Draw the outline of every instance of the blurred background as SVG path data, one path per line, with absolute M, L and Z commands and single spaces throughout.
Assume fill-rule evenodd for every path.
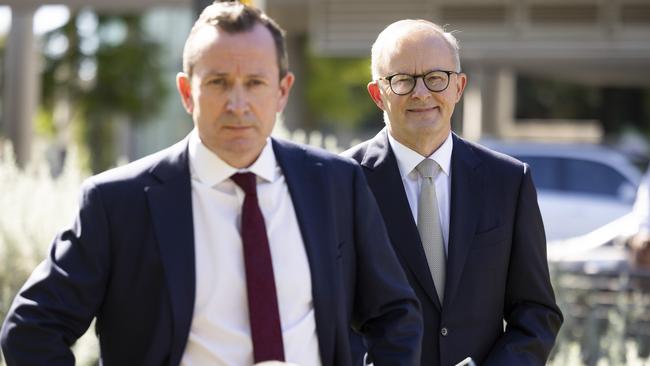
M 382 116 L 366 93 L 366 83 L 371 80 L 369 55 L 372 42 L 385 25 L 402 18 L 425 18 L 444 25 L 460 40 L 462 69 L 470 79 L 462 101 L 457 107 L 452 122 L 455 133 L 526 161 L 531 165 L 547 234 L 549 260 L 556 296 L 566 317 L 550 365 L 650 365 L 650 247 L 642 231 L 650 204 L 645 172 L 649 162 L 650 116 L 650 0 L 262 0 L 246 1 L 262 8 L 288 31 L 290 68 L 298 76 L 290 100 L 274 134 L 338 152 L 377 133 L 383 126 Z M 80 182 L 87 176 L 157 151 L 183 138 L 192 128 L 191 119 L 183 110 L 174 86 L 175 74 L 182 69 L 182 47 L 197 13 L 211 2 L 203 0 L 4 0 L 0 5 L 0 322 L 25 278 L 44 256 L 55 233 L 73 221 Z M 78 364 L 96 364 L 98 350 L 92 329 L 75 346 Z

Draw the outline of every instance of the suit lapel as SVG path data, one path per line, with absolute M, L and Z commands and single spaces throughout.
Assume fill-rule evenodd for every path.
M 454 299 L 463 270 L 466 258 L 476 230 L 478 206 L 482 181 L 476 171 L 480 162 L 471 149 L 464 141 L 454 134 L 453 148 L 451 164 L 451 183 L 450 216 L 449 247 L 447 266 L 445 305 L 450 305 Z
M 334 312 L 337 295 L 335 288 L 336 284 L 332 279 L 337 270 L 335 261 L 337 249 L 330 239 L 334 223 L 329 220 L 328 201 L 333 198 L 327 196 L 328 188 L 324 186 L 327 181 L 322 163 L 308 159 L 308 152 L 300 146 L 272 139 L 275 155 L 285 177 L 303 239 L 310 267 L 312 282 L 312 292 L 322 365 L 334 365 L 336 315 Z
M 431 300 L 441 310 L 441 305 L 435 292 L 434 284 L 428 266 L 417 228 L 406 195 L 395 156 L 388 141 L 387 132 L 385 128 L 370 142 L 361 164 L 366 170 L 366 174 L 369 185 L 375 196 L 387 227 L 394 249 L 406 264 L 408 270 L 412 273 Z
M 151 173 L 159 180 L 160 184 L 148 186 L 145 190 L 149 203 L 155 235 L 159 245 L 160 255 L 167 285 L 169 291 L 173 317 L 173 343 L 170 352 L 170 364 L 176 364 L 180 362 L 190 329 L 193 313 L 195 294 L 195 262 L 192 206 L 191 201 L 191 187 L 187 151 L 187 138 L 170 148 L 167 158 L 163 160 L 151 169 Z

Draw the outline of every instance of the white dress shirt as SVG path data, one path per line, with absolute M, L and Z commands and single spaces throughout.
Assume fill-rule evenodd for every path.
M 188 342 L 180 365 L 187 366 L 221 365 L 236 366 L 253 364 L 242 241 L 240 235 L 241 211 L 245 193 L 229 177 L 234 173 L 248 171 L 256 174 L 259 205 L 265 220 L 278 299 L 283 341 L 286 361 L 302 365 L 321 365 L 313 306 L 310 267 L 292 202 L 284 176 L 277 162 L 269 138 L 259 158 L 247 169 L 239 170 L 230 166 L 202 144 L 195 129 L 189 139 L 189 157 L 191 180 L 196 266 L 196 288 L 194 312 Z
M 426 158 L 434 160 L 441 168 L 435 179 L 436 196 L 438 201 L 439 215 L 441 222 L 441 226 L 446 255 L 448 255 L 450 198 L 451 194 L 451 156 L 453 148 L 453 140 L 450 134 L 440 147 L 429 157 L 425 157 L 402 144 L 393 137 L 389 131 L 388 136 L 390 145 L 395 155 L 409 205 L 415 222 L 417 223 L 418 211 L 418 199 L 422 183 L 422 179 L 416 169 L 417 165 Z

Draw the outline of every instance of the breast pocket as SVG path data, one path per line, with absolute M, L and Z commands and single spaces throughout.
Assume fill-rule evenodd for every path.
M 484 270 L 497 268 L 507 264 L 508 242 L 508 232 L 504 226 L 500 226 L 486 231 L 475 234 L 467 259 L 468 269 L 479 270 Z
M 472 249 L 480 249 L 486 247 L 495 246 L 508 240 L 508 234 L 505 226 L 503 225 L 487 230 L 488 231 L 479 232 L 474 235 L 474 240 L 473 244 Z

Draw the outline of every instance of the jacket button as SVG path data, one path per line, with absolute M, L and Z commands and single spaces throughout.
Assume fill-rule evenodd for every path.
M 442 336 L 446 336 L 448 333 L 448 329 L 445 327 L 443 327 L 440 332 Z

